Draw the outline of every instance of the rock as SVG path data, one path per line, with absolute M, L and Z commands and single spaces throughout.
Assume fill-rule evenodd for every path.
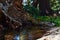
M 36 40 L 60 40 L 60 27 L 53 27 L 55 28 L 51 28 L 49 32 L 48 30 L 49 34 L 48 33 L 44 36 Z
M 48 22 L 40 22 L 40 25 L 44 25 L 50 27 L 54 27 L 56 25 L 54 23 Z
M 36 40 L 60 40 L 60 34 L 56 35 L 53 35 L 45 36 L 39 39 Z

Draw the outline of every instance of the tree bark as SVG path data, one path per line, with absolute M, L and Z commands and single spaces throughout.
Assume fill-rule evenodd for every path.
M 52 15 L 53 12 L 52 11 L 50 6 L 50 2 L 49 1 L 51 0 L 41 0 L 37 1 L 39 2 L 39 8 L 41 11 L 40 15 L 43 16 L 48 15 Z
M 19 10 L 21 10 L 23 8 L 22 4 L 23 0 L 14 0 L 13 5 Z
M 38 0 L 33 0 L 33 6 L 37 8 Z
M 53 11 L 52 11 L 50 6 L 50 2 L 49 1 L 51 0 L 33 0 L 33 6 L 36 7 L 37 7 L 37 4 L 39 4 L 39 6 L 40 12 L 39 12 L 41 16 L 50 15 L 52 15 Z

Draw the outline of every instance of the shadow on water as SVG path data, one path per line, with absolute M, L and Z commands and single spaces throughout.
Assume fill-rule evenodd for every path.
M 17 37 L 21 40 L 36 40 L 36 39 L 41 37 L 47 32 L 44 30 L 42 30 L 36 27 L 34 28 L 35 27 L 31 28 L 23 28 L 22 31 L 18 32 L 14 30 L 14 31 L 7 32 L 5 35 L 5 37 L 6 35 L 5 40 L 10 39 L 8 40 L 13 39 L 18 40 Z M 12 35 L 13 37 L 12 39 L 11 37 Z M 10 37 L 7 37 L 9 36 L 10 34 Z

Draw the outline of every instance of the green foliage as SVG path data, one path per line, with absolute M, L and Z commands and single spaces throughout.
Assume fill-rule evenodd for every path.
M 54 23 L 57 25 L 55 26 L 60 26 L 60 18 L 58 16 L 54 21 Z
M 41 21 L 47 21 L 51 19 L 47 16 L 39 16 L 37 19 Z
M 39 15 L 39 10 L 36 8 L 35 7 L 26 5 L 25 7 L 24 5 L 24 9 L 28 12 L 29 12 L 30 16 L 31 15 L 35 18 L 37 18 Z
M 56 26 L 60 26 L 60 18 L 58 17 L 54 17 L 50 16 L 52 17 L 48 16 L 41 16 L 36 19 L 39 19 L 40 21 L 47 22 L 52 22 L 56 24 Z
M 52 22 L 56 24 L 56 26 L 60 26 L 60 18 L 58 17 L 46 16 L 39 16 L 39 10 L 33 6 L 31 5 L 29 3 L 29 0 L 28 3 L 29 5 L 25 5 L 24 7 L 25 11 L 29 12 L 30 16 L 31 15 L 36 19 L 40 20 L 41 21 L 48 22 Z M 51 9 L 54 11 L 60 10 L 60 0 L 50 0 Z
M 51 9 L 54 11 L 60 10 L 60 0 L 50 0 Z
M 33 6 L 32 5 L 33 0 L 27 0 L 26 2 L 28 3 L 24 6 L 23 4 L 23 7 L 25 10 L 26 11 L 33 17 L 36 19 L 37 17 L 38 19 L 39 13 L 40 12 L 38 8 L 36 8 Z

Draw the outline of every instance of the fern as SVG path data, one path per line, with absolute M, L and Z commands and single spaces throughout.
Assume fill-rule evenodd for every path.
M 35 7 L 26 5 L 27 6 L 24 6 L 25 11 L 29 12 L 29 14 L 33 16 L 35 18 L 37 18 L 39 15 L 39 10 L 36 8 Z

